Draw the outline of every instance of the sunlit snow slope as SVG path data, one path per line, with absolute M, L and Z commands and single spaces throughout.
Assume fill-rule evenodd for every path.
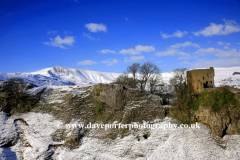
M 42 70 L 30 73 L 0 73 L 0 80 L 7 80 L 10 78 L 14 77 L 23 78 L 25 81 L 33 83 L 37 85 L 55 85 L 59 86 L 66 85 L 80 85 L 80 86 L 84 85 L 88 85 L 100 83 L 110 83 L 120 75 L 120 73 L 109 73 L 105 72 L 93 71 L 82 69 L 77 69 L 61 67 L 50 67 L 52 68 L 47 68 Z

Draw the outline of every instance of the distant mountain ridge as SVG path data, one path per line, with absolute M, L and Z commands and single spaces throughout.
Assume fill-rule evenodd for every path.
M 121 73 L 114 73 L 106 72 L 94 71 L 83 69 L 78 69 L 63 67 L 49 67 L 51 68 L 46 68 L 35 72 L 25 73 L 0 73 L 0 80 L 4 81 L 9 79 L 13 77 L 23 78 L 25 82 L 33 83 L 39 86 L 42 85 L 53 85 L 57 86 L 72 85 L 84 86 L 89 85 L 100 83 L 110 83 L 116 79 Z M 231 85 L 231 86 L 235 85 L 235 87 L 240 88 L 240 75 L 237 74 L 233 75 L 234 72 L 238 72 L 240 71 L 240 67 L 232 67 L 230 68 L 214 68 L 215 70 L 215 76 L 214 80 L 215 82 L 215 86 L 217 87 L 221 85 Z M 168 83 L 169 79 L 173 76 L 173 72 L 165 72 L 167 73 L 162 73 L 163 81 L 163 83 Z
M 110 83 L 117 78 L 120 74 L 121 73 L 111 73 L 105 72 L 93 71 L 82 69 L 77 69 L 62 67 L 49 67 L 51 68 L 46 68 L 35 72 L 27 73 L 0 73 L 0 80 L 4 81 L 9 79 L 13 77 L 22 78 L 27 82 L 33 83 L 37 85 L 54 85 L 58 86 L 69 85 L 80 85 L 80 86 L 84 85 L 88 85 L 100 83 Z

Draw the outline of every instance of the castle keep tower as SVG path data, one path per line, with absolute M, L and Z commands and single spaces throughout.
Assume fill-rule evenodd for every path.
M 200 94 L 203 90 L 204 92 L 204 88 L 213 88 L 214 86 L 214 76 L 215 76 L 214 72 L 214 68 L 212 67 L 209 68 L 211 69 L 199 69 L 187 71 L 187 84 L 189 88 L 189 91 L 193 94 Z

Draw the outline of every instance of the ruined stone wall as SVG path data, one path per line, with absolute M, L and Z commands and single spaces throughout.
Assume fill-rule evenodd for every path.
M 192 94 L 200 94 L 204 89 L 205 88 L 209 88 L 214 87 L 214 76 L 215 76 L 214 72 L 214 68 L 212 67 L 209 68 L 211 69 L 199 69 L 195 70 L 187 71 L 187 85 L 189 86 L 189 90 L 190 90 Z

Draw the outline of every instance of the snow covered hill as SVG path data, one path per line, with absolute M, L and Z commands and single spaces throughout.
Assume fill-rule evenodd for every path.
M 69 85 L 74 85 L 83 86 L 95 84 L 100 83 L 110 83 L 120 75 L 120 73 L 109 73 L 105 72 L 93 71 L 82 69 L 77 69 L 62 67 L 50 67 L 52 68 L 47 68 L 42 70 L 30 73 L 0 73 L 0 80 L 4 81 L 14 77 L 22 78 L 27 82 L 33 83 L 39 86 L 40 85 L 54 85 L 58 86 Z
M 217 87 L 221 85 L 228 85 L 232 86 L 236 88 L 240 88 L 240 74 L 237 74 L 233 75 L 234 72 L 240 72 L 240 67 L 232 67 L 230 68 L 214 68 L 215 70 L 215 77 L 214 82 L 215 80 L 215 86 Z
M 10 78 L 14 77 L 23 78 L 25 81 L 33 83 L 39 86 L 42 85 L 52 85 L 59 86 L 70 85 L 85 86 L 100 83 L 110 83 L 118 77 L 121 73 L 110 73 L 106 72 L 92 71 L 84 69 L 77 69 L 62 67 L 50 67 L 52 68 L 47 68 L 39 71 L 28 73 L 0 73 L 0 80 L 7 80 Z M 215 86 L 217 87 L 221 85 L 234 85 L 234 87 L 239 88 L 240 88 L 240 74 L 237 74 L 233 75 L 234 72 L 240 72 L 240 67 L 233 67 L 229 68 L 214 68 L 215 70 Z M 173 76 L 173 72 L 165 72 L 167 73 L 162 73 L 162 75 L 164 83 L 168 83 L 169 79 Z

